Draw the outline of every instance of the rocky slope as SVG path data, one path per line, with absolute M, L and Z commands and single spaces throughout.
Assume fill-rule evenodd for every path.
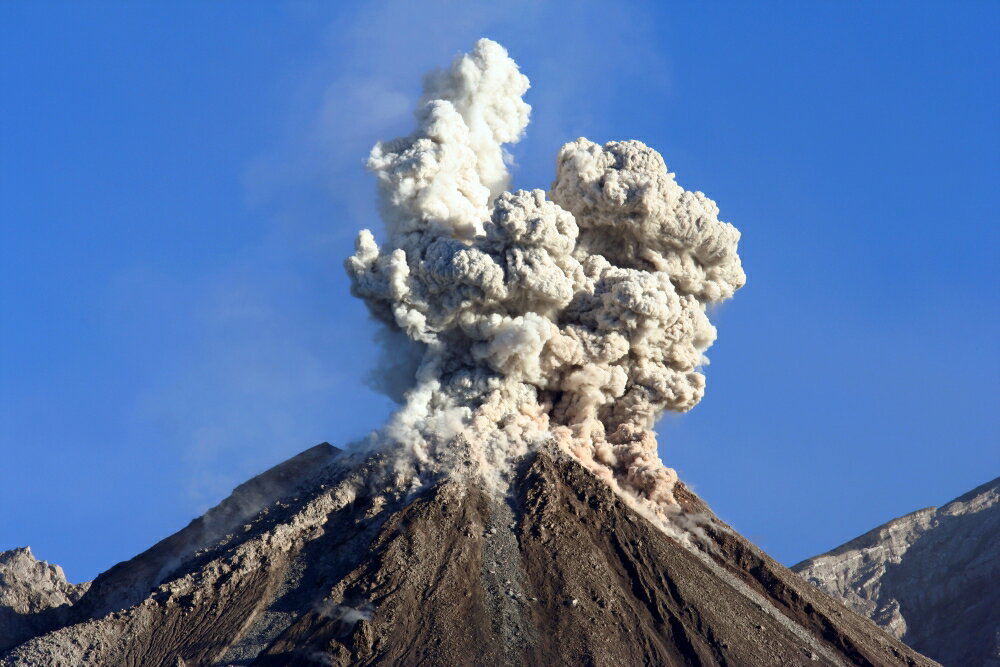
M 926 508 L 887 523 L 827 553 L 799 563 L 791 569 L 858 612 L 870 618 L 910 646 L 948 666 L 1000 667 L 1000 477 L 979 487 L 940 508 Z
M 702 501 L 680 485 L 677 494 L 685 510 L 671 536 L 657 528 L 573 460 L 556 451 L 543 451 L 524 459 L 506 498 L 449 480 L 411 494 L 377 491 L 362 483 L 369 469 L 323 444 L 246 483 L 217 508 L 149 550 L 101 575 L 69 612 L 44 632 L 2 653 L 0 665 L 345 665 L 349 664 L 634 665 L 935 665 L 794 575 L 716 519 Z
M 50 626 L 58 623 L 71 606 L 88 590 L 89 584 L 75 585 L 68 583 L 61 568 L 36 559 L 28 546 L 0 553 L 0 642 L 0 646 L 16 644 Z

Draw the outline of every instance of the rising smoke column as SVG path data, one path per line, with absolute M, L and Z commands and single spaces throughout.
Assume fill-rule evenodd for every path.
M 516 457 L 553 440 L 622 493 L 661 513 L 675 505 L 672 492 L 677 476 L 659 460 L 653 424 L 665 410 L 687 411 L 702 399 L 706 379 L 699 370 L 717 333 L 705 314 L 708 305 L 731 297 L 746 281 L 737 252 L 739 231 L 718 219 L 718 207 L 702 193 L 681 189 L 657 152 L 637 141 L 611 142 L 602 146 L 581 138 L 561 148 L 552 190 L 510 191 L 503 145 L 520 140 L 531 110 L 522 98 L 530 84 L 501 45 L 482 38 L 471 52 L 456 59 L 450 69 L 429 73 L 416 113 L 417 129 L 410 135 L 374 146 L 367 165 L 376 174 L 387 237 L 381 248 L 367 229 L 358 234 L 355 254 L 346 261 L 354 295 L 363 299 L 375 317 L 414 342 L 420 356 L 415 381 L 401 408 L 380 435 L 382 444 L 392 444 L 399 475 L 415 484 L 438 474 L 471 474 L 501 484 Z

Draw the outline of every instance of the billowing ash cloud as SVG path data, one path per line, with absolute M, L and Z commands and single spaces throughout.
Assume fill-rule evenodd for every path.
M 531 110 L 522 98 L 530 84 L 501 45 L 483 38 L 448 69 L 429 74 L 416 113 L 418 127 L 411 135 L 375 146 L 367 164 L 377 177 L 387 235 L 381 248 L 367 229 L 358 235 L 355 254 L 346 261 L 354 295 L 364 299 L 374 316 L 416 343 L 421 354 L 414 386 L 405 394 L 404 405 L 379 437 L 396 446 L 398 474 L 418 485 L 427 474 L 475 474 L 501 483 L 514 458 L 545 442 L 556 442 L 624 494 L 659 512 L 670 511 L 676 475 L 659 460 L 652 425 L 665 410 L 687 411 L 701 400 L 706 381 L 699 369 L 717 333 L 705 314 L 708 304 L 729 298 L 746 281 L 737 252 L 739 231 L 719 219 L 716 204 L 701 193 L 681 189 L 657 152 L 637 141 L 611 142 L 602 146 L 581 138 L 561 148 L 552 190 L 510 191 L 503 145 L 520 140 Z

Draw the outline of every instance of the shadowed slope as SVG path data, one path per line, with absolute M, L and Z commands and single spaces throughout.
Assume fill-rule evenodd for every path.
M 1000 667 L 1000 554 L 1000 477 L 963 495 L 940 508 L 928 508 L 897 518 L 831 551 L 797 564 L 792 570 L 911 645 L 947 665 L 978 667 Z

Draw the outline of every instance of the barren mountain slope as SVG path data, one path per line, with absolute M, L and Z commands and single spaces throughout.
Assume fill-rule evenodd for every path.
M 1000 667 L 1000 477 L 975 489 L 940 508 L 926 508 L 887 523 L 827 553 L 799 563 L 792 570 L 861 613 L 869 617 L 914 648 L 946 665 Z
M 30 640 L 3 656 L 2 665 L 270 665 L 307 664 L 784 665 L 930 665 L 934 664 L 810 586 L 718 521 L 701 501 L 682 486 L 677 489 L 689 533 L 678 527 L 676 539 L 655 527 L 577 463 L 554 449 L 526 457 L 506 498 L 499 498 L 474 486 L 447 480 L 411 497 L 356 490 L 365 467 L 340 465 L 329 446 L 316 448 L 251 481 L 218 508 L 150 550 L 100 576 L 73 610 L 75 624 Z M 247 518 L 247 497 L 256 495 L 267 507 Z

